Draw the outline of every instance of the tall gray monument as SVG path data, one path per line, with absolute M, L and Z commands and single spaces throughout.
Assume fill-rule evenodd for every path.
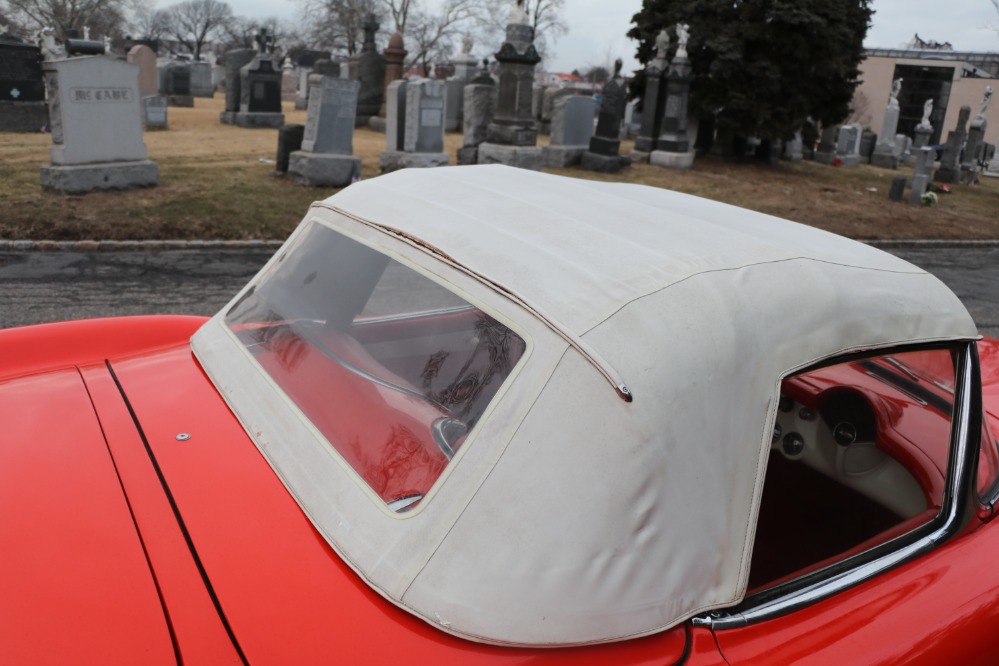
M 670 40 L 667 29 L 663 27 L 656 40 L 656 57 L 646 66 L 646 82 L 640 126 L 631 157 L 633 161 L 647 162 L 650 154 L 655 148 L 661 132 L 661 124 L 666 104 L 666 82 L 665 77 L 669 64 L 667 59 Z
M 308 95 L 309 105 L 301 150 L 290 153 L 288 174 L 305 185 L 331 187 L 344 187 L 360 176 L 361 159 L 352 155 L 353 146 L 352 142 L 360 82 L 351 80 L 332 78 L 314 74 L 309 77 L 309 84 L 312 88 Z
M 661 131 L 654 150 L 650 155 L 650 162 L 655 165 L 673 168 L 687 169 L 692 166 L 695 153 L 692 149 L 687 132 L 687 115 L 690 87 L 693 76 L 686 48 L 689 36 L 689 26 L 677 23 L 676 30 L 678 44 L 677 49 L 666 76 L 667 96 L 664 113 L 661 123 Z
M 956 183 L 960 178 L 960 159 L 967 135 L 966 127 L 970 118 L 971 106 L 965 105 L 960 108 L 957 127 L 948 134 L 940 164 L 934 176 L 935 182 L 948 183 Z
M 383 97 L 385 88 L 385 58 L 377 52 L 375 45 L 375 35 L 379 27 L 379 23 L 373 14 L 368 14 L 363 26 L 364 32 L 364 42 L 357 61 L 357 73 L 356 77 L 360 84 L 356 121 L 358 126 L 367 126 L 371 117 L 377 116 L 382 106 Z
M 522 0 L 518 0 L 512 7 L 506 31 L 506 40 L 495 55 L 499 65 L 499 80 L 495 115 L 487 128 L 487 141 L 479 145 L 478 159 L 480 164 L 499 163 L 539 171 L 541 162 L 541 149 L 536 146 L 538 131 L 532 115 L 532 92 L 535 66 L 541 59 L 533 43 L 534 31 L 522 6 Z
M 457 150 L 457 164 L 462 165 L 478 164 L 478 147 L 487 139 L 487 129 L 495 114 L 496 102 L 496 85 L 488 71 L 488 61 L 483 61 L 483 70 L 464 88 L 463 115 L 462 123 L 463 133 L 463 146 Z
M 226 52 L 224 57 L 225 75 L 225 108 L 220 114 L 220 122 L 223 124 L 236 125 L 236 115 L 240 110 L 241 88 L 241 69 L 252 61 L 257 54 L 257 49 L 234 49 Z
M 240 98 L 239 111 L 235 116 L 235 124 L 244 128 L 278 128 L 284 124 L 281 102 L 281 87 L 282 73 L 275 65 L 270 49 L 273 38 L 267 34 L 265 29 L 261 29 L 257 39 L 258 51 L 251 62 L 240 69 Z
M 603 87 L 597 126 L 594 134 L 589 140 L 589 149 L 581 156 L 581 165 L 588 170 L 604 172 L 615 172 L 630 164 L 630 160 L 619 155 L 620 141 L 620 130 L 627 98 L 626 86 L 621 75 L 622 61 L 617 58 L 613 77 Z
M 978 172 L 982 163 L 985 144 L 984 139 L 987 123 L 986 114 L 991 102 L 993 94 L 993 88 L 987 85 L 979 112 L 972 121 L 969 130 L 961 166 L 962 182 L 972 183 L 977 182 Z
M 900 157 L 895 142 L 900 111 L 898 96 L 901 90 L 903 79 L 899 78 L 893 81 L 889 102 L 885 112 L 882 129 L 879 135 L 879 140 L 871 157 L 871 165 L 894 169 L 898 166 Z

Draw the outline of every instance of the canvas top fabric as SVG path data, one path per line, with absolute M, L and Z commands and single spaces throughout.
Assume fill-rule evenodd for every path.
M 518 365 L 427 497 L 412 515 L 394 515 L 369 496 L 341 458 L 227 331 L 223 310 L 193 337 L 196 355 L 255 443 L 322 535 L 364 580 L 387 599 L 447 632 L 482 642 L 510 645 L 575 645 L 620 640 L 661 631 L 704 611 L 734 605 L 745 595 L 755 525 L 781 378 L 814 362 L 848 352 L 920 342 L 971 339 L 978 333 L 964 306 L 942 283 L 924 271 L 877 249 L 809 227 L 712 201 L 647 186 L 593 182 L 498 166 L 405 170 L 352 185 L 310 209 L 302 225 L 261 272 L 262 277 L 310 225 L 322 224 L 405 263 L 512 327 L 527 343 Z

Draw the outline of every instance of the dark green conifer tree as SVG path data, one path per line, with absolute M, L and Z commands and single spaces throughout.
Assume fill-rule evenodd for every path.
M 789 139 L 808 117 L 823 124 L 842 122 L 849 114 L 849 105 L 858 82 L 859 64 L 863 58 L 863 42 L 873 13 L 870 0 L 643 0 L 642 8 L 633 18 L 629 36 L 638 41 L 637 58 L 644 63 L 654 57 L 655 39 L 661 28 L 668 25 L 673 49 L 676 44 L 674 25 L 679 22 L 690 24 L 690 36 L 687 48 L 694 72 L 690 113 L 702 116 L 716 112 L 716 129 L 729 134 L 774 139 Z M 632 93 L 639 96 L 644 88 L 643 74 L 634 80 Z

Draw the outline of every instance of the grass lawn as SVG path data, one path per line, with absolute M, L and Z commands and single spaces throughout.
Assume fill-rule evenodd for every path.
M 225 97 L 218 93 L 214 99 L 195 99 L 195 109 L 169 108 L 170 130 L 145 133 L 149 157 L 160 165 L 160 184 L 156 188 L 66 196 L 41 191 L 38 168 L 49 161 L 49 135 L 0 133 L 0 239 L 63 240 L 283 239 L 301 219 L 310 202 L 328 197 L 334 190 L 301 186 L 271 173 L 276 152 L 277 130 L 247 130 L 218 123 Z M 912 173 L 908 168 L 892 171 L 864 165 L 851 169 L 806 162 L 771 167 L 760 164 L 733 164 L 710 158 L 699 158 L 688 172 L 637 164 L 615 175 L 596 174 L 576 168 L 552 172 L 582 178 L 634 182 L 677 190 L 764 212 L 860 239 L 999 239 L 999 179 L 985 178 L 980 186 L 952 185 L 953 194 L 940 196 L 940 204 L 931 207 L 892 203 L 886 198 L 893 176 Z M 364 128 L 354 132 L 354 151 L 363 159 L 362 178 L 378 176 L 378 153 L 384 149 L 385 136 Z M 285 105 L 286 123 L 305 123 L 305 113 Z M 445 148 L 453 157 L 462 140 L 460 133 L 447 134 Z M 631 149 L 631 142 L 624 142 L 622 153 Z

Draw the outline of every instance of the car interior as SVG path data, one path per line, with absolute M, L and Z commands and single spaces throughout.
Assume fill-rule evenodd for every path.
M 955 362 L 951 350 L 940 348 L 869 356 L 796 374 L 784 379 L 776 415 L 754 547 L 749 584 L 751 594 L 803 576 L 902 535 L 932 520 L 940 511 L 947 476 L 955 382 Z

